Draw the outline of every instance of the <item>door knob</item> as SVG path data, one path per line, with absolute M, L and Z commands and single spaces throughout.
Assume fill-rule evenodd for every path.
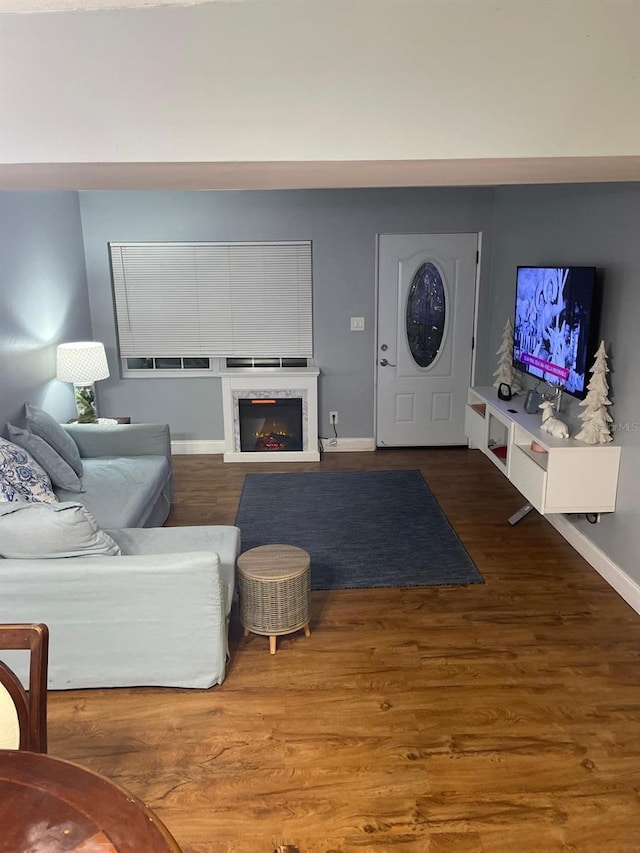
M 384 367 L 389 366 L 394 367 L 397 365 L 392 364 L 385 358 L 384 358 L 379 361 L 380 366 Z

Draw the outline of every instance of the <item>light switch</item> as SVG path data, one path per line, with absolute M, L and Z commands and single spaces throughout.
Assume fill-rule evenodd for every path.
M 350 331 L 360 331 L 365 329 L 365 322 L 364 317 L 350 317 Z

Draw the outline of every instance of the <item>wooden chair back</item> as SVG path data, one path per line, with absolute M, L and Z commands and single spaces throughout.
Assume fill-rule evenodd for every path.
M 47 681 L 49 636 L 48 627 L 43 624 L 0 624 L 0 658 L 4 650 L 26 650 L 30 652 L 29 685 L 26 692 L 18 676 L 4 663 L 0 660 L 0 748 L 10 748 L 47 753 Z

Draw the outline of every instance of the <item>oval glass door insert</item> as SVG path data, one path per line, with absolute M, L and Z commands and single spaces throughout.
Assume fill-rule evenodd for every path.
M 438 269 L 430 261 L 421 265 L 416 272 L 409 288 L 406 310 L 406 328 L 408 345 L 412 356 L 417 365 L 424 368 L 431 365 L 439 353 L 444 333 L 446 313 L 446 302 L 444 285 Z

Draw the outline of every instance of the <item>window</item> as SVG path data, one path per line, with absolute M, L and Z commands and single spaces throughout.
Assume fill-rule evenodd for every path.
M 163 370 L 192 375 L 213 368 L 213 357 L 312 357 L 312 281 L 310 241 L 258 243 L 109 243 L 120 353 L 127 375 L 162 375 Z
M 255 367 L 270 368 L 274 367 L 281 368 L 289 368 L 308 367 L 308 359 L 304 358 L 262 358 L 251 357 L 247 358 L 226 358 L 226 368 L 251 368 Z
M 121 359 L 122 375 L 127 378 L 164 378 L 177 376 L 188 377 L 197 377 L 218 375 L 219 371 L 218 359 L 203 357 L 131 357 Z
M 428 368 L 436 359 L 440 350 L 444 333 L 446 314 L 446 302 L 444 286 L 438 269 L 431 262 L 421 264 L 414 276 L 407 296 L 406 317 L 407 340 L 412 357 L 418 366 Z

